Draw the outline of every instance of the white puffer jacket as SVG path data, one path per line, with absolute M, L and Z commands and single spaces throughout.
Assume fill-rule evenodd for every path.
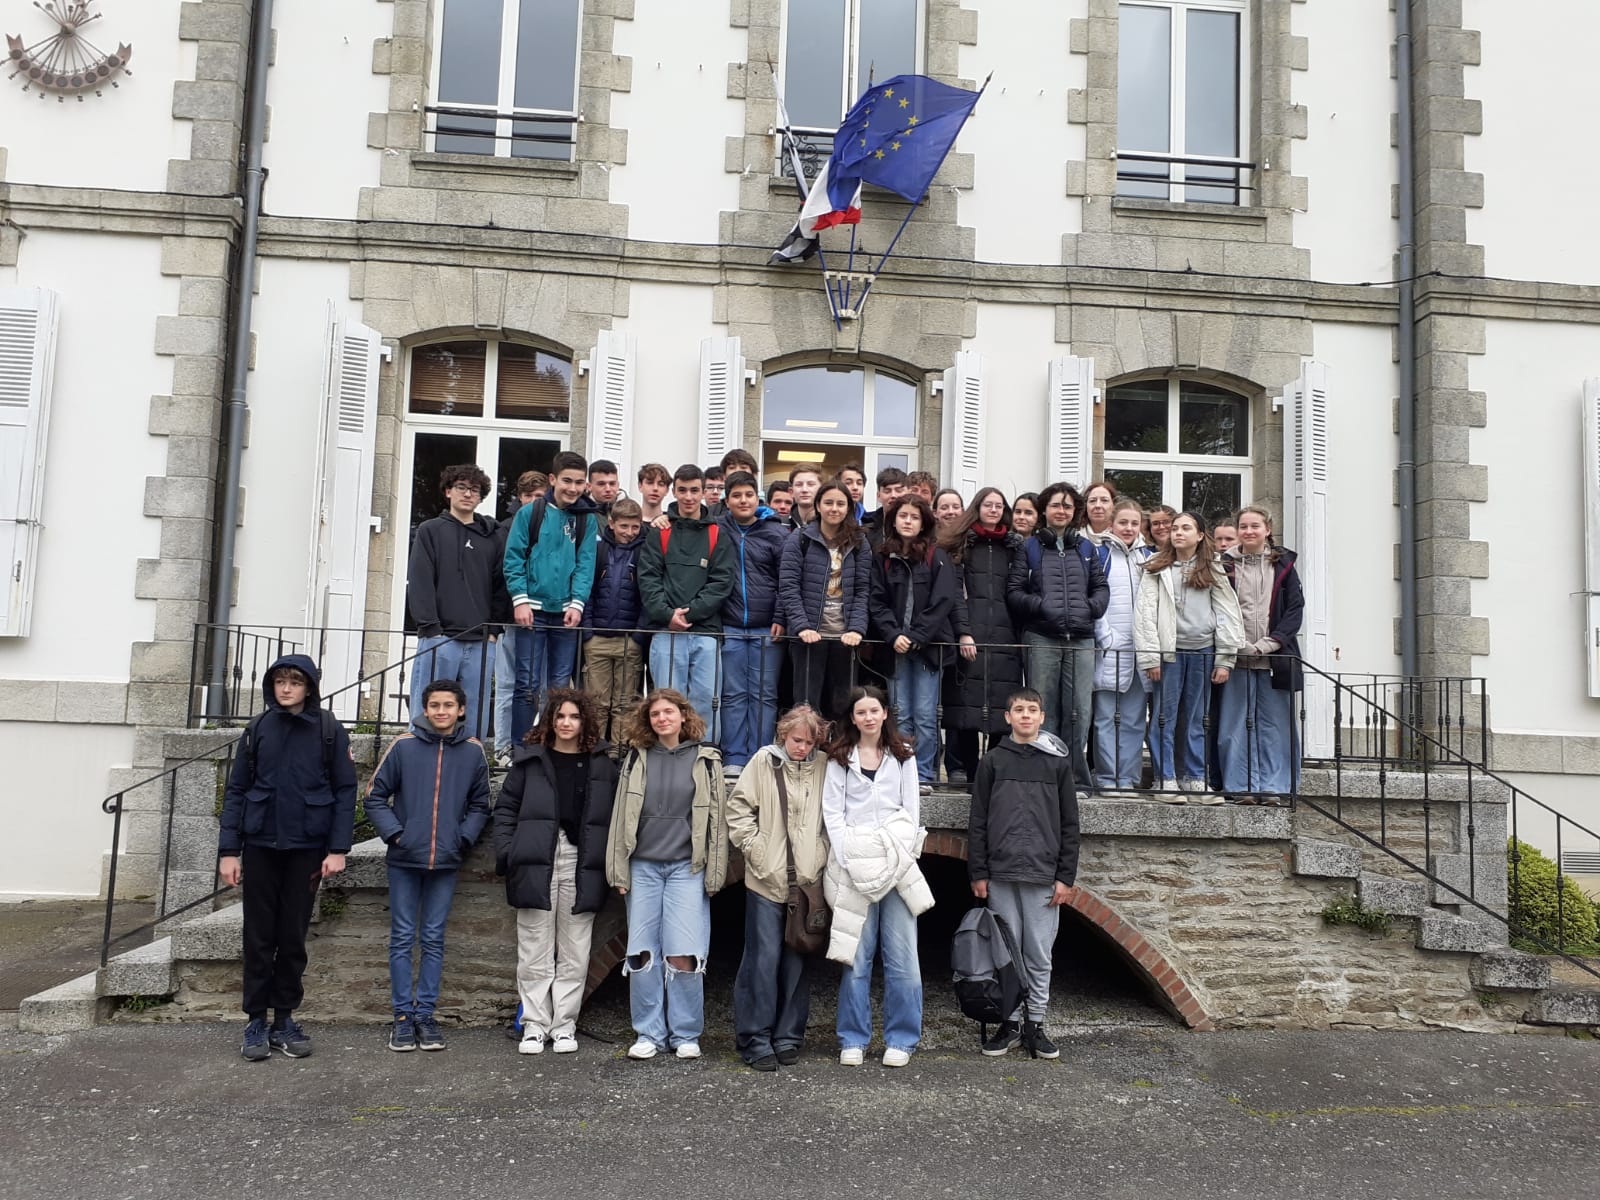
M 1145 575 L 1144 564 L 1153 552 L 1146 546 L 1126 547 L 1119 537 L 1111 536 L 1103 541 L 1102 565 L 1109 589 L 1107 610 L 1095 625 L 1096 655 L 1094 689 L 1100 691 L 1126 692 L 1136 686 L 1143 689 L 1145 676 L 1136 667 L 1134 648 L 1134 622 L 1141 579 Z
M 934 897 L 916 862 L 927 831 L 920 829 L 910 815 L 901 809 L 877 825 L 845 826 L 843 837 L 833 842 L 824 878 L 824 894 L 833 912 L 828 958 L 848 965 L 854 962 L 869 907 L 895 889 L 914 917 L 934 907 Z

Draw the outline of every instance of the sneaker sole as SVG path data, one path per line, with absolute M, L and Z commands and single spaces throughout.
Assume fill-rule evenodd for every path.
M 519 1043 L 518 1049 L 518 1053 L 529 1056 L 542 1054 L 545 1046 L 541 1045 L 536 1048 L 530 1047 L 525 1047 Z
M 981 1048 L 982 1055 L 989 1057 L 1001 1057 L 1008 1053 L 1010 1049 L 1014 1048 L 1017 1043 L 1012 1043 L 1002 1048 L 997 1049 Z
M 428 1052 L 434 1052 L 446 1050 L 446 1043 L 419 1043 L 417 1049 Z
M 418 1048 L 414 1043 L 406 1045 L 397 1045 L 390 1043 L 387 1048 L 393 1052 L 405 1053 L 414 1051 Z
M 575 1043 L 570 1045 L 566 1045 L 558 1044 L 552 1047 L 554 1054 L 566 1054 L 577 1053 L 579 1046 Z
M 1052 1053 L 1037 1052 L 1035 1057 L 1042 1060 L 1057 1060 L 1060 1056 L 1059 1049 Z
M 308 1049 L 301 1051 L 296 1051 L 287 1046 L 278 1046 L 277 1049 L 281 1051 L 285 1056 L 294 1059 L 298 1059 L 311 1056 L 312 1050 Z
M 258 1053 L 250 1051 L 241 1050 L 241 1056 L 245 1061 L 252 1062 L 266 1061 L 270 1056 L 270 1050 Z
M 659 1052 L 655 1050 L 647 1054 L 636 1053 L 630 1049 L 627 1055 L 628 1058 L 635 1061 L 646 1061 L 655 1058 Z

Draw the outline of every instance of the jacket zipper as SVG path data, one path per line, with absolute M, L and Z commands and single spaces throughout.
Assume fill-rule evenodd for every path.
M 435 866 L 437 851 L 437 838 L 439 803 L 442 776 L 443 744 L 442 740 L 439 745 L 436 763 L 436 773 L 432 809 L 432 824 L 430 836 L 430 853 L 428 866 L 430 870 Z

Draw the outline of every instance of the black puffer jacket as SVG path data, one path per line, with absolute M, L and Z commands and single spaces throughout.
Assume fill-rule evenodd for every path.
M 492 816 L 497 873 L 505 876 L 507 900 L 512 907 L 545 910 L 551 909 L 553 865 L 558 843 L 560 805 L 553 765 L 543 745 L 519 745 L 513 764 L 506 777 Z M 574 913 L 598 912 L 607 900 L 606 863 L 607 841 L 619 770 L 601 743 L 591 755 L 588 785 L 579 831 Z
M 871 624 L 874 637 L 888 644 L 903 636 L 908 637 L 914 648 L 908 653 L 919 654 L 928 666 L 938 670 L 953 653 L 954 631 L 952 617 L 959 586 L 958 574 L 942 550 L 934 548 L 924 557 L 911 561 L 899 555 L 872 554 L 871 598 Z M 892 645 L 885 652 L 885 663 L 893 660 Z
M 1060 540 L 1047 528 L 1040 528 L 1024 546 L 1024 559 L 1011 565 L 1007 588 L 1009 609 L 1021 629 L 1056 638 L 1092 638 L 1096 621 L 1106 611 L 1110 593 L 1094 547 L 1080 539 L 1077 531 L 1068 529 Z
M 970 662 L 959 656 L 945 675 L 942 702 L 945 728 L 1003 733 L 1005 704 L 1009 695 L 1024 685 L 1023 660 L 1007 600 L 1007 582 L 1019 560 L 1026 567 L 1022 538 L 1010 531 L 994 537 L 972 530 L 966 536 L 962 562 L 957 567 L 965 588 L 965 604 L 957 607 L 957 636 L 970 636 L 979 646 L 977 658 Z

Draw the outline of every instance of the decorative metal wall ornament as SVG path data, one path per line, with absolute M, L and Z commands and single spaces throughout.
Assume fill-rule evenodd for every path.
M 14 67 L 9 79 L 24 78 L 23 92 L 37 88 L 41 100 L 47 93 L 56 94 L 59 103 L 72 94 L 81 102 L 89 91 L 100 97 L 104 84 L 118 88 L 117 74 L 132 74 L 127 66 L 132 54 L 132 45 L 120 44 L 114 53 L 104 53 L 83 35 L 81 30 L 104 14 L 89 12 L 91 0 L 34 0 L 34 5 L 52 19 L 58 26 L 57 32 L 30 46 L 25 46 L 22 36 L 6 35 L 9 65 Z

